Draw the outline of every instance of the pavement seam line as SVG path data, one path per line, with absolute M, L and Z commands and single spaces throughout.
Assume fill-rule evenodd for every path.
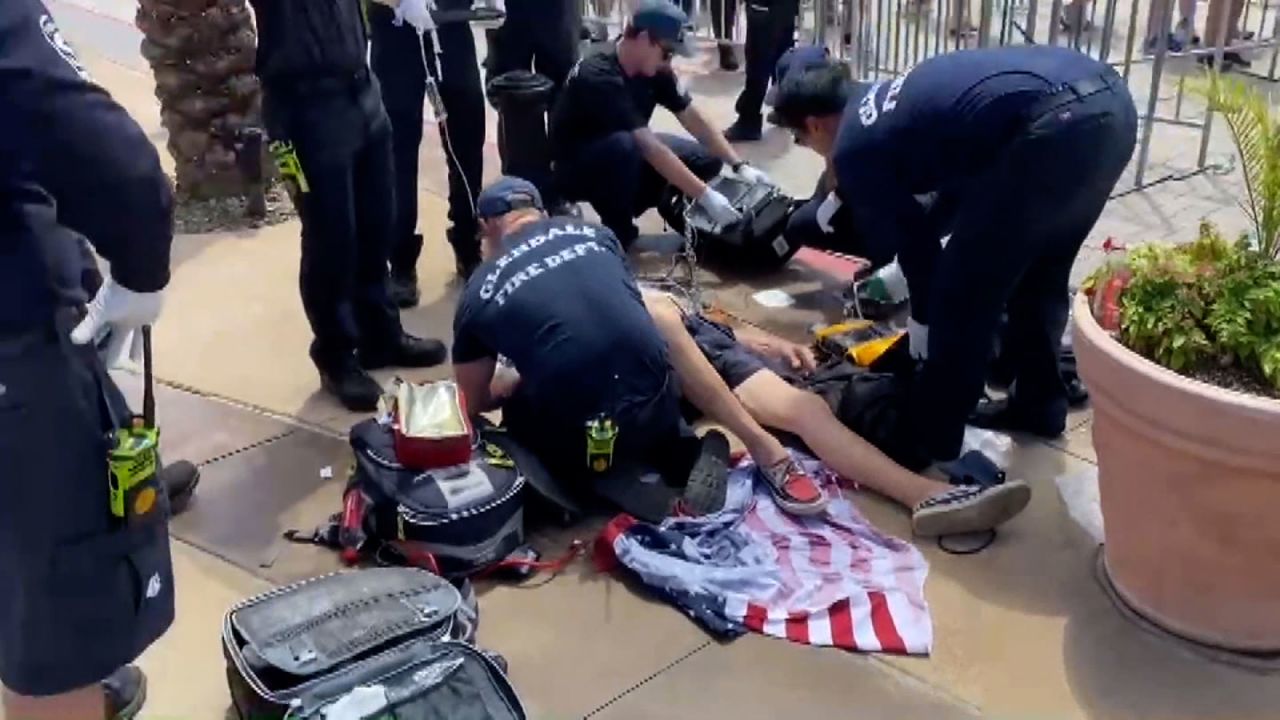
M 653 673 L 619 693 L 584 716 L 583 720 L 594 717 L 625 697 L 676 666 L 710 646 L 713 642 L 707 639 L 702 644 L 677 658 Z
M 297 432 L 297 429 L 292 428 L 285 431 L 251 443 L 227 452 L 222 453 L 199 463 L 199 467 L 204 467 L 221 461 L 265 446 L 290 436 Z
M 216 400 L 240 409 L 251 411 L 263 416 L 293 425 L 298 429 L 307 430 L 338 439 L 346 439 L 346 435 L 333 430 L 321 424 L 309 421 L 299 417 L 278 412 L 259 405 L 216 393 L 208 392 L 184 383 L 156 378 L 157 384 L 204 398 Z

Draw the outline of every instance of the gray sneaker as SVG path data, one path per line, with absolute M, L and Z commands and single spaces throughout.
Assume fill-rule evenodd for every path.
M 927 499 L 917 505 L 912 512 L 912 525 L 914 533 L 919 536 L 929 537 L 991 530 L 1018 515 L 1028 505 L 1031 495 L 1031 488 L 1022 480 L 1011 480 L 995 485 L 987 486 L 971 485 L 961 486 Z

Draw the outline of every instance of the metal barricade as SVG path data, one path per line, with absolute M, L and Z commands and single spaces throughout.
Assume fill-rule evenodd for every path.
M 1207 17 L 1205 42 L 1197 47 L 1179 46 L 1181 38 L 1173 36 L 1173 0 L 941 0 L 805 0 L 801 14 L 801 37 L 830 48 L 836 56 L 848 62 L 855 76 L 866 81 L 897 75 L 926 58 L 963 48 L 1026 44 L 1051 44 L 1071 47 L 1116 67 L 1132 88 L 1144 82 L 1135 67 L 1148 67 L 1149 84 L 1145 98 L 1138 91 L 1141 127 L 1134 187 L 1145 187 L 1153 132 L 1161 124 L 1200 129 L 1200 143 L 1196 168 L 1205 168 L 1214 115 L 1206 108 L 1200 118 L 1185 115 L 1186 79 L 1196 74 L 1197 63 L 1221 67 L 1226 54 L 1248 52 L 1267 64 L 1265 74 L 1244 70 L 1249 76 L 1275 82 L 1280 49 L 1276 9 L 1266 0 L 1244 2 L 1238 26 L 1253 36 L 1227 40 L 1231 0 L 1207 2 L 1217 17 Z M 1162 94 L 1170 73 L 1174 74 L 1172 113 L 1161 112 Z M 1208 37 L 1208 28 L 1216 29 L 1216 38 Z

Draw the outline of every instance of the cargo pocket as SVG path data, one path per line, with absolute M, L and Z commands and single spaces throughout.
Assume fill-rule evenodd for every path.
M 63 630 L 71 639 L 93 637 L 106 662 L 118 665 L 130 662 L 167 630 L 174 617 L 174 582 L 167 525 L 158 523 L 112 531 L 61 546 L 55 551 L 51 581 L 52 608 L 64 619 Z

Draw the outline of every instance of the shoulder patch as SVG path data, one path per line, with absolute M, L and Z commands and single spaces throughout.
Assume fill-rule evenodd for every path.
M 91 81 L 91 77 L 68 42 L 64 38 L 51 15 L 46 13 L 40 16 L 39 21 L 41 33 L 46 41 L 79 76 L 86 81 Z

